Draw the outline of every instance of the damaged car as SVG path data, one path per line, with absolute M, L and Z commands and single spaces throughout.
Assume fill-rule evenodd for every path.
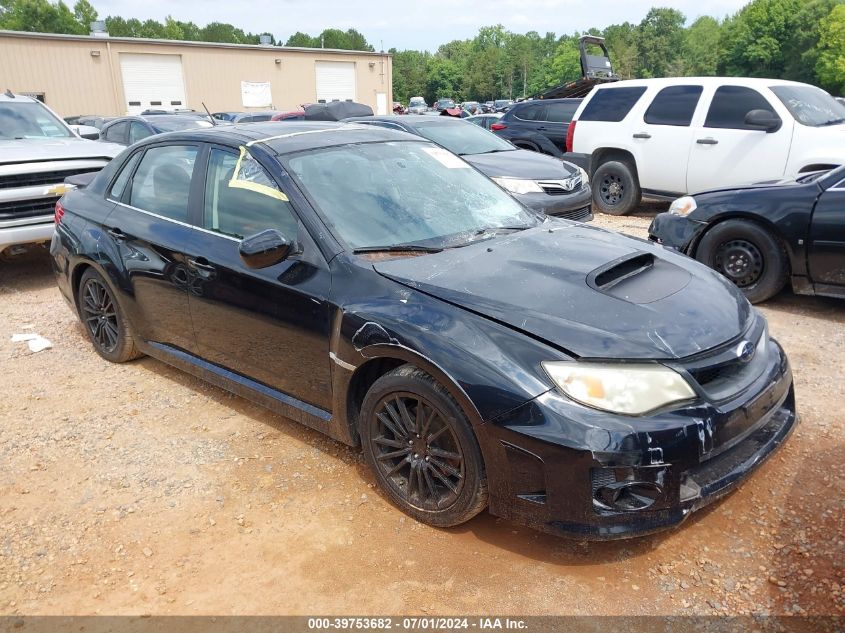
M 557 534 L 593 539 L 629 538 L 676 526 L 697 509 L 734 489 L 783 443 L 796 423 L 793 383 L 787 356 L 769 333 L 765 321 L 733 284 L 698 262 L 654 244 L 530 210 L 456 155 L 421 137 L 389 129 L 316 122 L 292 122 L 186 131 L 148 138 L 128 149 L 88 182 L 59 200 L 51 252 L 58 287 L 82 322 L 95 351 L 109 361 L 124 362 L 146 354 L 209 381 L 352 446 L 360 446 L 384 495 L 409 516 L 437 528 L 459 525 L 483 511 Z

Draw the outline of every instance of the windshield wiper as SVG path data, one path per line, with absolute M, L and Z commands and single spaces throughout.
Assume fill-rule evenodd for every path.
M 834 125 L 838 124 L 845 123 L 845 118 L 837 118 L 825 122 L 819 125 L 819 127 Z
M 441 252 L 444 248 L 409 244 L 407 245 L 395 244 L 397 245 L 370 246 L 357 248 L 353 250 L 354 254 L 385 252 L 417 252 L 434 253 Z

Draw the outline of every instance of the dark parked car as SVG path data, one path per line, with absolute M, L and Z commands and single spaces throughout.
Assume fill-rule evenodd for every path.
M 467 121 L 477 125 L 487 130 L 490 130 L 492 125 L 498 122 L 502 115 L 498 114 L 484 114 L 468 117 L 466 119 Z
M 845 297 L 845 166 L 829 171 L 803 174 L 796 179 L 705 192 L 676 199 L 668 212 L 657 215 L 649 228 L 650 238 L 687 254 L 715 269 L 737 285 L 751 302 L 764 301 L 779 292 L 789 280 L 795 293 Z
M 553 99 L 549 100 L 533 100 L 517 103 L 504 114 L 501 120 L 491 127 L 496 134 L 509 140 L 519 147 L 560 157 L 566 150 L 566 137 L 569 124 L 582 99 Z
M 282 113 L 275 110 L 268 110 L 266 111 L 228 112 L 217 112 L 212 115 L 215 119 L 232 123 L 264 122 L 274 120 L 273 117 Z
M 455 100 L 448 98 L 441 98 L 436 101 L 434 107 L 437 111 L 441 111 L 447 109 L 452 109 L 456 108 Z
M 578 167 L 557 159 L 519 149 L 480 127 L 452 117 L 408 117 L 375 116 L 350 118 L 345 121 L 400 130 L 427 138 L 460 157 L 491 178 L 529 208 L 549 214 L 582 221 L 591 220 L 591 191 L 586 173 Z
M 514 101 L 511 99 L 502 99 L 498 100 L 495 100 L 493 104 L 494 110 L 497 112 L 505 112 L 509 109 L 514 105 Z
M 206 128 L 214 126 L 205 116 L 196 116 L 188 114 L 176 114 L 170 115 L 159 114 L 155 115 L 118 117 L 108 122 L 101 129 L 100 140 L 125 145 L 130 145 L 147 137 L 166 132 Z
M 375 127 L 293 122 L 284 136 L 275 123 L 182 132 L 145 140 L 118 156 L 83 188 L 67 193 L 58 203 L 51 252 L 59 289 L 81 320 L 97 353 L 115 363 L 149 354 L 362 450 L 387 498 L 415 519 L 438 527 L 460 524 L 483 510 L 545 530 L 585 538 L 622 538 L 678 525 L 695 510 L 733 489 L 784 441 L 796 422 L 791 371 L 781 347 L 769 336 L 764 318 L 724 278 L 693 260 L 647 242 L 531 212 L 466 163 L 420 137 Z

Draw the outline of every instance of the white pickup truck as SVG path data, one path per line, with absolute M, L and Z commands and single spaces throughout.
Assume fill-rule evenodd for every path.
M 602 212 L 621 215 L 635 209 L 642 196 L 660 199 L 673 199 L 688 193 L 793 177 L 804 172 L 826 169 L 845 164 L 845 106 L 821 89 L 805 84 L 780 80 L 712 77 L 669 78 L 621 81 L 597 86 L 581 103 L 568 128 L 567 157 L 588 170 L 592 177 L 594 206 Z
M 65 122 L 41 102 L 26 96 L 7 93 L 0 95 L 0 255 L 14 254 L 30 244 L 49 242 L 52 236 L 55 203 L 65 191 L 64 179 L 69 176 L 98 171 L 124 148 L 118 145 L 84 139 L 77 135 Z

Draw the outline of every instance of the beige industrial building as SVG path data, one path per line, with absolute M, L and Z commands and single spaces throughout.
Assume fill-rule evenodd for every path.
M 211 111 L 238 111 L 264 109 L 294 110 L 307 103 L 349 99 L 372 106 L 375 113 L 388 113 L 392 102 L 392 60 L 389 54 L 339 50 L 294 48 L 265 45 L 241 45 L 109 37 L 106 33 L 79 36 L 0 31 L 0 93 L 6 89 L 38 97 L 62 116 L 89 114 L 108 115 L 134 114 L 149 109 L 202 108 L 203 101 Z

